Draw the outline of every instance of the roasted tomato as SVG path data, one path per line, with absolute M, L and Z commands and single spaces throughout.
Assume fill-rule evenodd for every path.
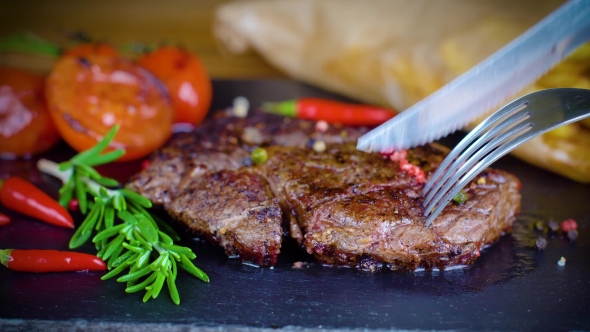
M 44 77 L 18 69 L 0 67 L 0 155 L 5 158 L 26 157 L 48 150 L 59 140 L 59 135 L 50 117 L 45 101 L 43 91 Z
M 167 92 L 162 84 L 149 71 L 124 58 L 90 54 L 84 57 L 65 56 L 57 62 L 47 80 L 46 93 L 49 109 L 58 130 L 64 140 L 77 151 L 83 151 L 95 145 L 115 124 L 119 124 L 120 128 L 111 144 L 112 148 L 126 149 L 126 153 L 119 161 L 137 159 L 143 157 L 162 145 L 171 135 L 174 112 Z
M 173 105 L 175 109 L 175 123 L 183 122 L 197 125 L 203 121 L 206 116 L 211 104 L 212 94 L 212 85 L 208 73 L 198 57 L 189 51 L 177 47 L 167 46 L 156 50 L 139 58 L 138 63 L 142 66 L 150 71 L 166 85 L 171 96 Z
M 99 55 L 114 57 L 119 57 L 119 52 L 115 48 L 108 44 L 104 43 L 84 43 L 73 47 L 67 50 L 63 55 L 66 56 L 87 56 L 92 54 Z

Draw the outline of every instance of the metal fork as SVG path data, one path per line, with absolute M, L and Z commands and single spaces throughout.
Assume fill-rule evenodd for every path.
M 449 202 L 478 174 L 495 161 L 521 144 L 535 137 L 560 126 L 577 121 L 590 116 L 590 90 L 569 88 L 557 88 L 538 91 L 519 98 L 498 110 L 477 126 L 457 145 L 443 161 L 427 184 L 422 194 L 425 198 L 423 205 L 425 209 L 424 216 L 428 218 L 425 224 L 427 228 Z

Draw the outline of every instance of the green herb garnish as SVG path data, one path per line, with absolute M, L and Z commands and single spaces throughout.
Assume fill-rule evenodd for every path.
M 131 293 L 146 290 L 143 300 L 145 302 L 151 298 L 157 298 L 165 282 L 173 302 L 179 305 L 180 299 L 175 283 L 178 265 L 192 275 L 205 282 L 209 282 L 209 277 L 191 262 L 196 256 L 190 248 L 175 245 L 173 241 L 180 241 L 179 237 L 173 229 L 149 210 L 153 206 L 147 198 L 121 186 L 117 180 L 100 175 L 93 167 L 99 165 L 113 162 L 124 154 L 124 150 L 116 150 L 104 153 L 118 129 L 118 125 L 112 128 L 96 146 L 78 154 L 68 161 L 58 164 L 42 158 L 38 163 L 39 169 L 60 179 L 64 183 L 59 192 L 59 203 L 66 207 L 74 195 L 78 200 L 81 213 L 86 217 L 71 239 L 69 245 L 72 250 L 87 242 L 96 230 L 96 235 L 91 239 L 98 251 L 97 255 L 106 262 L 110 271 L 100 279 L 105 280 L 111 278 L 127 270 L 129 272 L 116 280 L 127 283 L 126 293 Z
M 61 52 L 60 47 L 56 44 L 41 38 L 29 32 L 19 32 L 0 39 L 0 51 L 17 52 L 21 52 L 33 54 L 52 56 L 57 57 Z
M 453 201 L 454 201 L 459 204 L 463 204 L 464 203 L 468 200 L 470 196 L 465 190 L 462 190 L 456 194 L 454 198 L 453 196 Z

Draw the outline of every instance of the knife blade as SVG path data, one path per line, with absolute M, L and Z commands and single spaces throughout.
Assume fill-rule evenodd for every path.
M 590 0 L 571 0 L 557 9 L 514 40 L 465 73 L 393 118 L 359 138 L 356 149 L 368 152 L 389 152 L 413 147 L 434 141 L 463 127 L 485 112 L 495 107 L 540 77 L 579 46 L 590 39 Z

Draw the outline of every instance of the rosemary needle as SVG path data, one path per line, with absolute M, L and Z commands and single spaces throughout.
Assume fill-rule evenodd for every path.
M 176 305 L 180 304 L 180 297 L 175 283 L 178 265 L 197 278 L 208 283 L 210 278 L 190 261 L 196 257 L 190 248 L 173 244 L 180 239 L 171 227 L 150 211 L 151 203 L 147 198 L 121 186 L 118 181 L 101 175 L 94 167 L 115 161 L 124 154 L 123 150 L 104 152 L 117 132 L 119 125 L 115 125 L 94 147 L 78 154 L 68 161 L 58 164 L 45 159 L 40 159 L 37 165 L 42 172 L 58 177 L 64 183 L 59 191 L 59 202 L 65 207 L 75 196 L 79 201 L 80 210 L 86 217 L 72 237 L 69 245 L 71 249 L 79 247 L 91 239 L 93 232 L 96 232 L 92 240 L 98 251 L 97 256 L 106 261 L 110 271 L 101 278 L 105 280 L 118 275 L 127 270 L 129 272 L 119 277 L 116 281 L 129 283 L 125 291 L 129 293 L 145 290 L 143 302 L 157 297 L 165 284 L 172 300 Z

